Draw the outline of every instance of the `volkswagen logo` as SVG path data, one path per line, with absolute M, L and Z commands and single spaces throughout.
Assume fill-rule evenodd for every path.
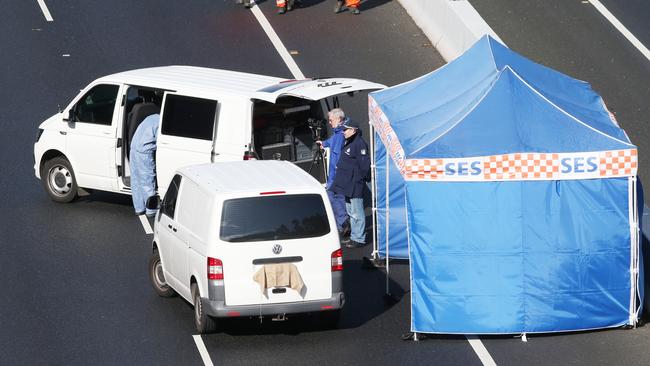
M 274 254 L 279 255 L 282 251 L 282 246 L 278 244 L 277 244 L 273 246 L 272 251 Z

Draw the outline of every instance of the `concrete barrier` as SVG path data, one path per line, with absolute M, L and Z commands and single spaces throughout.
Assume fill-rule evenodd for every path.
M 422 30 L 445 60 L 450 61 L 456 58 L 466 50 L 483 35 L 488 34 L 503 43 L 497 35 L 481 17 L 469 2 L 465 0 L 399 0 L 401 4 Z

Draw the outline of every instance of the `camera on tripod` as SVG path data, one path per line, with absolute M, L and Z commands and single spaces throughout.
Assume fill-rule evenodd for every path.
M 313 144 L 312 146 L 313 156 L 312 161 L 308 170 L 308 173 L 310 173 L 314 165 L 321 165 L 323 169 L 323 174 L 326 174 L 324 163 L 324 158 L 320 147 L 315 142 L 321 140 L 321 132 L 325 125 L 325 121 L 320 119 L 312 118 L 308 118 L 307 123 L 312 135 Z
M 320 131 L 324 128 L 325 124 L 325 121 L 320 119 L 312 118 L 308 118 L 307 121 L 308 126 L 312 133 L 312 137 L 316 140 L 320 139 L 321 135 Z

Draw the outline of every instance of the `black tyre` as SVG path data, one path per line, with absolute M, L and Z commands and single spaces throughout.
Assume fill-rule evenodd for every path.
M 158 250 L 154 250 L 152 255 L 149 261 L 149 276 L 153 287 L 155 291 L 159 296 L 164 297 L 173 297 L 176 293 L 166 282 L 164 276 L 162 264 Z
M 48 160 L 43 166 L 41 173 L 41 180 L 45 190 L 49 197 L 55 202 L 66 203 L 70 202 L 76 198 L 78 189 L 73 169 L 67 159 L 63 157 L 55 157 L 55 158 Z
M 202 334 L 214 332 L 216 329 L 216 323 L 215 319 L 209 316 L 205 311 L 205 300 L 201 298 L 198 288 L 196 284 L 192 284 L 191 291 L 194 304 L 194 314 L 195 326 L 198 333 Z

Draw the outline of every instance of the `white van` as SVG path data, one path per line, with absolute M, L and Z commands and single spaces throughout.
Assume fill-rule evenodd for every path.
M 180 167 L 193 164 L 247 159 L 251 157 L 262 159 L 289 160 L 309 171 L 321 181 L 325 179 L 323 169 L 311 169 L 313 139 L 324 138 L 327 131 L 326 112 L 338 105 L 338 95 L 383 88 L 383 85 L 360 80 L 338 78 L 291 80 L 238 72 L 187 66 L 165 66 L 127 71 L 103 77 L 92 82 L 79 93 L 66 108 L 40 124 L 34 149 L 35 159 L 35 175 L 42 180 L 45 190 L 52 199 L 59 202 L 69 202 L 75 198 L 80 188 L 93 189 L 130 194 L 129 145 L 137 127 L 147 115 L 161 113 L 161 126 L 158 133 L 156 160 L 158 189 L 163 195 L 174 171 Z
M 153 287 L 160 296 L 167 297 L 177 293 L 195 306 L 195 319 L 197 330 L 202 333 L 215 330 L 215 318 L 231 317 L 278 316 L 283 320 L 286 314 L 317 312 L 331 322 L 336 322 L 346 299 L 342 290 L 342 254 L 333 214 L 326 192 L 319 182 L 297 166 L 285 161 L 250 161 L 246 162 L 224 162 L 183 167 L 174 175 L 162 202 L 154 224 L 153 252 L 149 265 L 149 274 Z

